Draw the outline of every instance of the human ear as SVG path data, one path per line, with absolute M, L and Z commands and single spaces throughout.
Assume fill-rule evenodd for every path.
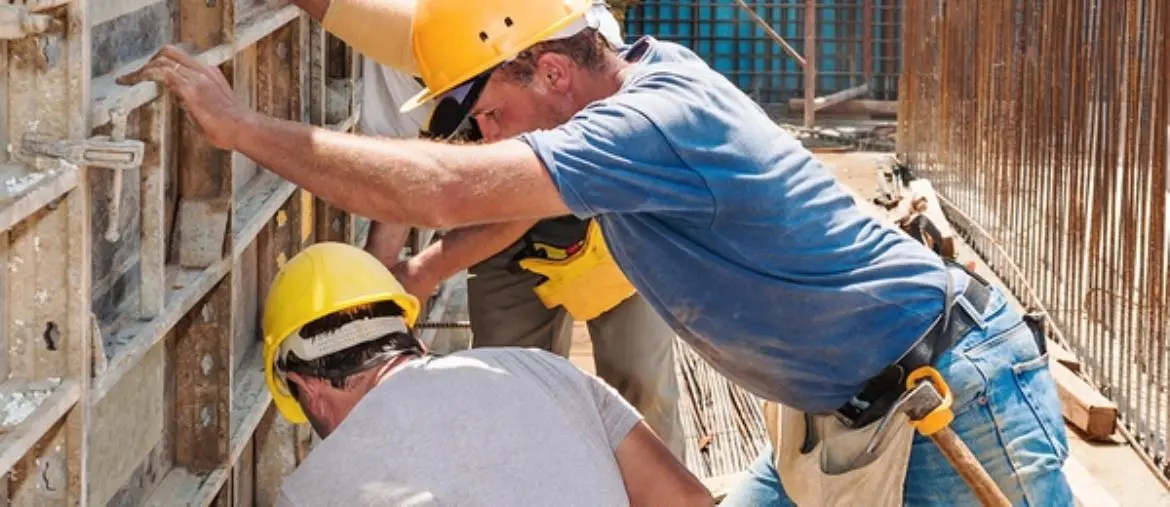
M 556 53 L 546 53 L 541 55 L 537 63 L 536 73 L 534 77 L 541 82 L 542 86 L 550 90 L 562 93 L 567 92 L 571 86 L 572 78 L 571 70 L 572 62 L 567 56 Z

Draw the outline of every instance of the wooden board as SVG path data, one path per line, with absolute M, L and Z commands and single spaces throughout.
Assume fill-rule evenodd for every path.
M 1100 440 L 1109 438 L 1115 431 L 1118 412 L 1116 404 L 1104 396 L 1080 377 L 1062 365 L 1054 362 L 1051 371 L 1057 383 L 1064 416 L 1068 422 L 1083 432 L 1084 438 Z

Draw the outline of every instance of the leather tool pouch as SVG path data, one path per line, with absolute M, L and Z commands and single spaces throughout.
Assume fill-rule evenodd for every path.
M 872 454 L 864 451 L 879 425 L 875 423 L 859 429 L 849 429 L 832 415 L 810 415 L 770 402 L 764 402 L 765 422 L 774 451 L 775 466 L 784 489 L 793 502 L 802 507 L 833 507 L 863 505 L 867 507 L 900 507 L 903 503 L 903 491 L 915 431 L 905 414 L 899 413 L 893 415 L 884 436 Z

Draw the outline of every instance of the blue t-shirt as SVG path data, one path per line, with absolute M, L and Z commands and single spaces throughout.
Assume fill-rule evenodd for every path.
M 809 412 L 828 412 L 841 406 L 881 369 L 898 360 L 941 312 L 946 282 L 943 261 L 920 244 L 864 214 L 823 165 L 794 138 L 778 127 L 756 103 L 685 47 L 645 37 L 622 52 L 633 64 L 620 90 L 611 97 L 591 104 L 559 128 L 522 135 L 548 170 L 568 207 L 579 217 L 597 217 L 615 260 L 637 289 L 687 343 L 728 378 L 757 395 Z

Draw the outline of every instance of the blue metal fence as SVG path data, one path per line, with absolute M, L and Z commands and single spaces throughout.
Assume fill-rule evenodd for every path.
M 769 106 L 783 105 L 790 99 L 804 97 L 803 72 L 799 63 L 784 52 L 735 0 L 641 0 L 625 13 L 624 27 L 627 40 L 646 35 L 688 46 L 760 103 Z M 870 0 L 868 9 L 865 0 L 820 0 L 817 5 L 817 94 L 823 95 L 862 84 L 866 78 L 865 22 L 871 25 L 869 41 L 872 74 L 870 98 L 888 100 L 897 99 L 897 76 L 899 72 L 901 0 Z M 801 54 L 805 54 L 804 33 L 805 0 L 758 1 L 745 0 L 746 4 Z

